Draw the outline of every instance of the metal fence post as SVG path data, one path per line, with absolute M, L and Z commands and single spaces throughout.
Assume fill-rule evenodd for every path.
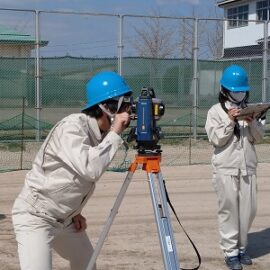
M 194 20 L 194 28 L 193 47 L 193 86 L 194 90 L 193 107 L 193 136 L 196 141 L 197 137 L 197 124 L 198 104 L 198 20 L 196 17 Z
M 23 168 L 23 159 L 24 143 L 24 129 L 25 113 L 25 97 L 23 97 L 22 102 L 22 114 L 21 119 L 22 123 L 21 124 L 21 145 L 20 162 L 20 170 L 24 169 Z
M 267 84 L 268 78 L 267 79 L 268 63 L 267 64 L 268 57 L 268 27 L 269 21 L 266 21 L 264 24 L 264 34 L 263 51 L 263 66 L 262 91 L 262 101 L 265 102 L 266 102 L 267 98 L 267 94 L 268 82 Z
M 190 123 L 189 124 L 189 149 L 188 153 L 189 151 L 188 165 L 191 165 L 192 163 L 191 156 L 192 158 L 192 142 L 191 135 L 192 131 L 191 133 L 192 123 L 192 113 L 190 113 L 189 118 Z
M 35 29 L 36 49 L 35 68 L 35 99 L 36 119 L 36 141 L 40 141 L 40 117 L 41 103 L 40 84 L 40 36 L 39 21 L 39 17 L 40 11 L 36 10 L 35 13 Z
M 124 17 L 123 15 L 119 15 L 119 33 L 118 50 L 118 72 L 121 76 L 123 71 L 122 69 L 123 61 L 123 47 L 124 49 L 123 40 L 123 21 Z

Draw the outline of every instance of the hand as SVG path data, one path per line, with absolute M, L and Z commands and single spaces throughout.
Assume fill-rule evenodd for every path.
M 252 122 L 254 119 L 255 118 L 251 116 L 247 116 L 247 117 L 243 119 L 248 123 Z
M 232 108 L 228 110 L 228 114 L 229 118 L 233 121 L 235 121 L 236 117 L 239 115 L 240 111 L 240 109 L 236 108 Z
M 130 114 L 127 112 L 123 112 L 115 115 L 114 121 L 112 125 L 111 130 L 117 133 L 117 134 L 121 134 L 128 126 L 130 122 Z
M 81 232 L 86 230 L 87 226 L 85 216 L 84 218 L 81 214 L 77 214 L 79 215 L 74 216 L 72 220 L 73 220 L 74 225 L 77 232 Z

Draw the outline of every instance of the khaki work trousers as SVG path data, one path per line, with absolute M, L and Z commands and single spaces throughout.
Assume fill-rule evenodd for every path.
M 93 252 L 93 248 L 86 233 L 87 232 L 76 232 L 73 224 L 71 221 L 66 225 L 56 222 L 53 223 L 31 214 L 26 211 L 27 207 L 27 203 L 22 198 L 17 198 L 14 204 L 12 212 L 12 219 L 18 245 L 18 251 L 21 270 L 52 270 L 52 248 L 62 257 L 66 259 L 70 262 L 70 268 L 73 270 L 86 270 L 92 254 Z
M 256 181 L 256 175 L 252 175 L 242 176 L 240 173 L 238 176 L 228 175 L 218 173 L 213 175 L 213 183 L 218 199 L 218 212 L 219 232 L 221 237 L 220 242 L 220 246 L 226 256 L 237 256 L 239 253 L 239 249 L 244 250 L 247 245 L 247 240 L 248 232 L 254 219 L 256 214 L 257 202 L 256 194 L 257 190 Z

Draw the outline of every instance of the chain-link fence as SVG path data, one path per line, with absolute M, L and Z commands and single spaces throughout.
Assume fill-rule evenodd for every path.
M 85 102 L 85 84 L 92 75 L 101 70 L 111 70 L 122 74 L 134 91 L 134 96 L 138 96 L 142 87 L 149 86 L 154 88 L 158 98 L 162 99 L 166 107 L 165 114 L 157 124 L 162 127 L 164 138 L 160 141 L 163 149 L 163 165 L 174 165 L 210 162 L 212 149 L 207 140 L 204 128 L 207 111 L 217 100 L 219 89 L 219 79 L 224 68 L 233 63 L 241 65 L 248 71 L 251 90 L 250 102 L 269 101 L 269 88 L 267 83 L 269 78 L 268 61 L 268 22 L 249 22 L 255 24 L 261 34 L 256 45 L 239 47 L 234 39 L 249 39 L 227 31 L 228 21 L 219 19 L 186 18 L 174 17 L 104 14 L 69 12 L 0 9 L 0 131 L 1 135 L 0 144 L 0 170 L 21 169 L 28 169 L 40 145 L 54 124 L 68 114 L 79 112 Z M 119 151 L 112 168 L 126 167 L 135 154 L 130 145 L 129 151 L 124 147 Z M 269 147 L 268 143 L 269 125 L 266 126 L 267 134 L 264 143 L 257 146 L 260 162 L 270 162 L 267 153 Z

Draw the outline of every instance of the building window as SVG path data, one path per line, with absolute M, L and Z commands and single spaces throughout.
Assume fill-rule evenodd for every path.
M 268 0 L 263 0 L 265 1 L 260 1 L 256 3 L 257 20 L 263 21 L 264 20 L 269 20 L 270 1 Z
M 249 7 L 248 5 L 244 5 L 242 6 L 235 7 L 233 8 L 229 8 L 227 12 L 228 25 L 230 29 L 231 28 L 240 27 L 248 25 L 248 15 Z

